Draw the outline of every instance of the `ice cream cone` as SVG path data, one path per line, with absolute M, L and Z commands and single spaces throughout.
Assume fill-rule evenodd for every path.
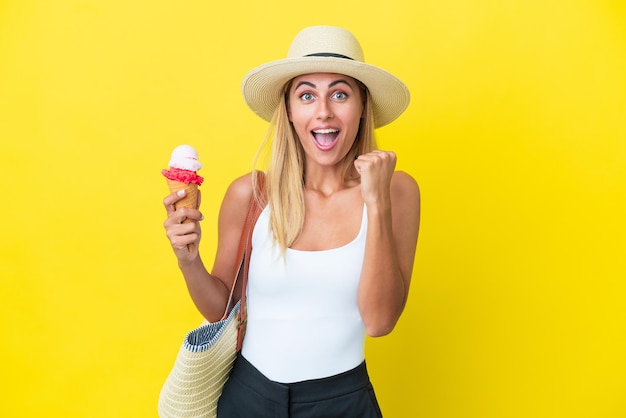
M 198 208 L 198 184 L 186 184 L 182 182 L 171 180 L 166 178 L 170 192 L 176 192 L 183 189 L 185 190 L 185 196 L 175 204 L 175 208 L 178 209 L 184 207 L 196 209 Z M 188 218 L 182 223 L 191 222 Z

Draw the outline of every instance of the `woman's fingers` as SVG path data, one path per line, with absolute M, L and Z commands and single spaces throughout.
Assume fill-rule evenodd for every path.
M 395 169 L 396 161 L 396 154 L 389 151 L 378 150 L 362 155 L 355 160 L 354 165 L 361 177 L 361 193 L 363 198 L 366 203 L 374 203 L 388 198 L 389 194 L 391 178 Z
M 193 259 L 196 255 L 198 246 L 201 236 L 201 230 L 199 221 L 203 220 L 203 214 L 198 210 L 193 208 L 185 207 L 176 208 L 176 204 L 185 197 L 185 191 L 181 190 L 172 193 L 164 198 L 163 203 L 167 213 L 167 218 L 163 224 L 166 231 L 166 234 L 177 257 L 180 261 Z M 198 194 L 198 203 L 199 205 L 200 194 Z
M 176 203 L 185 197 L 185 190 L 179 190 L 181 191 L 174 192 L 164 198 L 163 203 L 167 213 L 168 219 L 166 222 L 181 223 L 188 219 L 192 221 L 196 221 L 203 220 L 203 217 L 200 211 L 196 209 L 186 207 L 176 208 Z M 198 192 L 198 205 L 201 196 Z
M 395 168 L 396 160 L 396 155 L 394 152 L 388 151 L 375 150 L 367 154 L 361 155 L 356 159 L 354 164 L 356 169 L 360 173 L 371 170 L 375 170 L 379 171 L 382 170 L 381 174 L 387 174 Z
M 192 222 L 188 223 L 183 223 L 171 224 L 166 226 L 166 234 L 171 244 L 174 249 L 182 249 L 187 247 L 187 245 L 197 243 L 200 236 L 200 229 L 197 222 Z
M 164 198 L 163 203 L 168 215 L 169 216 L 174 213 L 176 209 L 175 204 L 185 196 L 185 191 L 186 190 L 182 189 L 176 192 L 173 192 Z

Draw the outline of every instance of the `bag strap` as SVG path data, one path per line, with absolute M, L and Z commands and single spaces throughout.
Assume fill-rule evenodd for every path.
M 240 309 L 238 315 L 239 322 L 238 329 L 237 346 L 236 350 L 240 351 L 242 346 L 245 329 L 247 315 L 246 302 L 246 293 L 251 250 L 252 250 L 252 233 L 257 220 L 266 203 L 265 180 L 265 173 L 258 171 L 252 172 L 256 178 L 255 189 L 256 193 L 252 195 L 243 227 L 237 252 L 237 262 L 228 303 L 224 316 L 225 319 L 230 312 L 235 301 L 233 298 L 235 296 L 238 282 L 241 280 L 241 284 Z

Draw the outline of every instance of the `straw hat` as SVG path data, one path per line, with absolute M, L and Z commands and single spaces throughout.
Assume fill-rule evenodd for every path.
M 279 102 L 284 85 L 294 77 L 304 74 L 322 72 L 344 74 L 356 79 L 366 85 L 372 97 L 375 127 L 380 127 L 394 121 L 408 106 L 410 96 L 407 87 L 397 78 L 381 68 L 365 63 L 361 46 L 353 34 L 343 28 L 328 26 L 312 26 L 304 29 L 297 34 L 290 47 L 287 58 L 267 63 L 253 69 L 244 78 L 242 84 L 242 92 L 247 105 L 264 120 L 270 121 Z

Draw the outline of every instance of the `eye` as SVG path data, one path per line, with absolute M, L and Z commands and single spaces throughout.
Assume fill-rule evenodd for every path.
M 304 101 L 309 101 L 313 100 L 314 97 L 313 94 L 306 92 L 307 93 L 303 93 L 300 95 L 300 99 Z
M 335 92 L 332 97 L 337 100 L 342 101 L 346 100 L 348 97 L 348 96 L 345 92 L 339 91 L 337 92 Z

